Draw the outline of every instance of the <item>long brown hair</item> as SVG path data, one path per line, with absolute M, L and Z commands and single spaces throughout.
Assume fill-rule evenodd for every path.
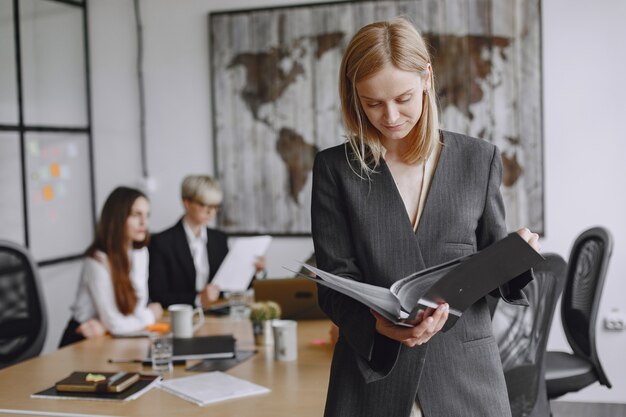
M 404 18 L 396 18 L 391 20 L 375 22 L 361 28 L 352 38 L 344 53 L 340 69 L 339 90 L 344 124 L 347 130 L 349 144 L 359 162 L 362 171 L 369 175 L 379 163 L 382 153 L 382 146 L 378 131 L 369 121 L 360 103 L 356 88 L 358 82 L 372 76 L 389 64 L 400 70 L 415 72 L 425 79 L 429 77 L 428 65 L 432 62 L 424 40 L 412 24 Z M 423 94 L 422 113 L 416 126 L 410 134 L 412 143 L 402 159 L 409 163 L 414 163 L 428 156 L 439 139 L 439 123 L 434 78 L 432 73 L 429 89 Z
M 130 262 L 127 245 L 128 239 L 126 231 L 126 222 L 131 212 L 133 204 L 140 197 L 147 198 L 145 194 L 136 189 L 125 187 L 117 187 L 108 197 L 103 207 L 99 221 L 97 225 L 95 239 L 86 251 L 86 255 L 96 259 L 96 250 L 107 254 L 113 287 L 117 306 L 120 312 L 125 315 L 131 314 L 135 309 L 138 299 L 130 278 Z M 148 233 L 143 242 L 133 242 L 133 248 L 141 248 L 147 245 L 149 238 Z

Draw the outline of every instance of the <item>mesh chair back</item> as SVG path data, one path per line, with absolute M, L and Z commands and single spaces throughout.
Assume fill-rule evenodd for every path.
M 500 351 L 513 417 L 536 415 L 542 417 L 549 408 L 544 377 L 546 345 L 557 302 L 565 284 L 567 266 L 563 258 L 555 254 L 544 254 L 545 260 L 534 268 L 534 279 L 523 290 L 529 300 L 529 307 L 526 308 L 499 302 L 493 318 L 494 332 Z
M 0 368 L 10 365 L 37 355 L 41 352 L 47 331 L 47 323 L 43 299 L 39 287 L 39 279 L 36 265 L 26 250 L 20 246 L 8 241 L 0 240 Z
M 599 361 L 595 341 L 595 333 L 596 319 L 606 273 L 612 250 L 612 238 L 607 229 L 600 227 L 595 227 L 581 233 L 574 243 L 570 255 L 566 284 L 561 307 L 561 317 L 567 340 L 575 353 L 589 360 L 594 366 L 600 383 L 606 386 L 611 386 Z

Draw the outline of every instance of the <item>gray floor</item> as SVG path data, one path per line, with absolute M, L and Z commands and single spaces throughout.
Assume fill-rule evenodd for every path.
M 626 404 L 612 404 L 590 403 L 564 402 L 560 401 L 552 401 L 551 406 L 553 417 L 626 417 Z

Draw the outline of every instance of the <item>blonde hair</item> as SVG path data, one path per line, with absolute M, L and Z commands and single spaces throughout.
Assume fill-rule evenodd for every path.
M 357 83 L 372 76 L 388 65 L 404 71 L 416 72 L 425 79 L 429 76 L 428 67 L 431 61 L 425 42 L 413 25 L 403 17 L 372 23 L 363 27 L 354 35 L 344 53 L 340 69 L 339 92 L 341 100 L 343 122 L 347 130 L 348 142 L 359 163 L 361 170 L 369 176 L 379 164 L 383 151 L 383 147 L 380 141 L 380 133 L 369 121 L 361 105 L 356 88 Z M 428 156 L 439 139 L 439 122 L 434 80 L 432 74 L 430 85 L 422 97 L 422 114 L 414 129 L 409 133 L 412 144 L 402 158 L 406 163 L 414 163 Z
M 183 200 L 194 200 L 202 204 L 221 204 L 223 197 L 223 192 L 219 183 L 217 180 L 209 176 L 203 175 L 188 175 L 183 180 L 181 187 L 181 195 Z

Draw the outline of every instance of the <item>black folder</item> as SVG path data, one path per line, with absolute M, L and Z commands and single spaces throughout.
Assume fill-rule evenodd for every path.
M 231 335 L 214 335 L 212 336 L 200 336 L 189 338 L 173 338 L 173 355 L 172 360 L 176 361 L 187 360 L 218 359 L 235 358 L 235 345 L 236 339 Z
M 299 275 L 344 294 L 361 302 L 396 324 L 409 326 L 420 310 L 430 307 L 435 308 L 442 303 L 448 303 L 450 307 L 448 319 L 443 329 L 445 331 L 452 327 L 465 310 L 479 299 L 528 270 L 544 258 L 532 248 L 515 232 L 477 253 L 463 257 L 417 272 L 397 281 L 388 289 L 342 277 L 305 264 L 304 268 L 316 274 L 316 278 L 299 273 Z

